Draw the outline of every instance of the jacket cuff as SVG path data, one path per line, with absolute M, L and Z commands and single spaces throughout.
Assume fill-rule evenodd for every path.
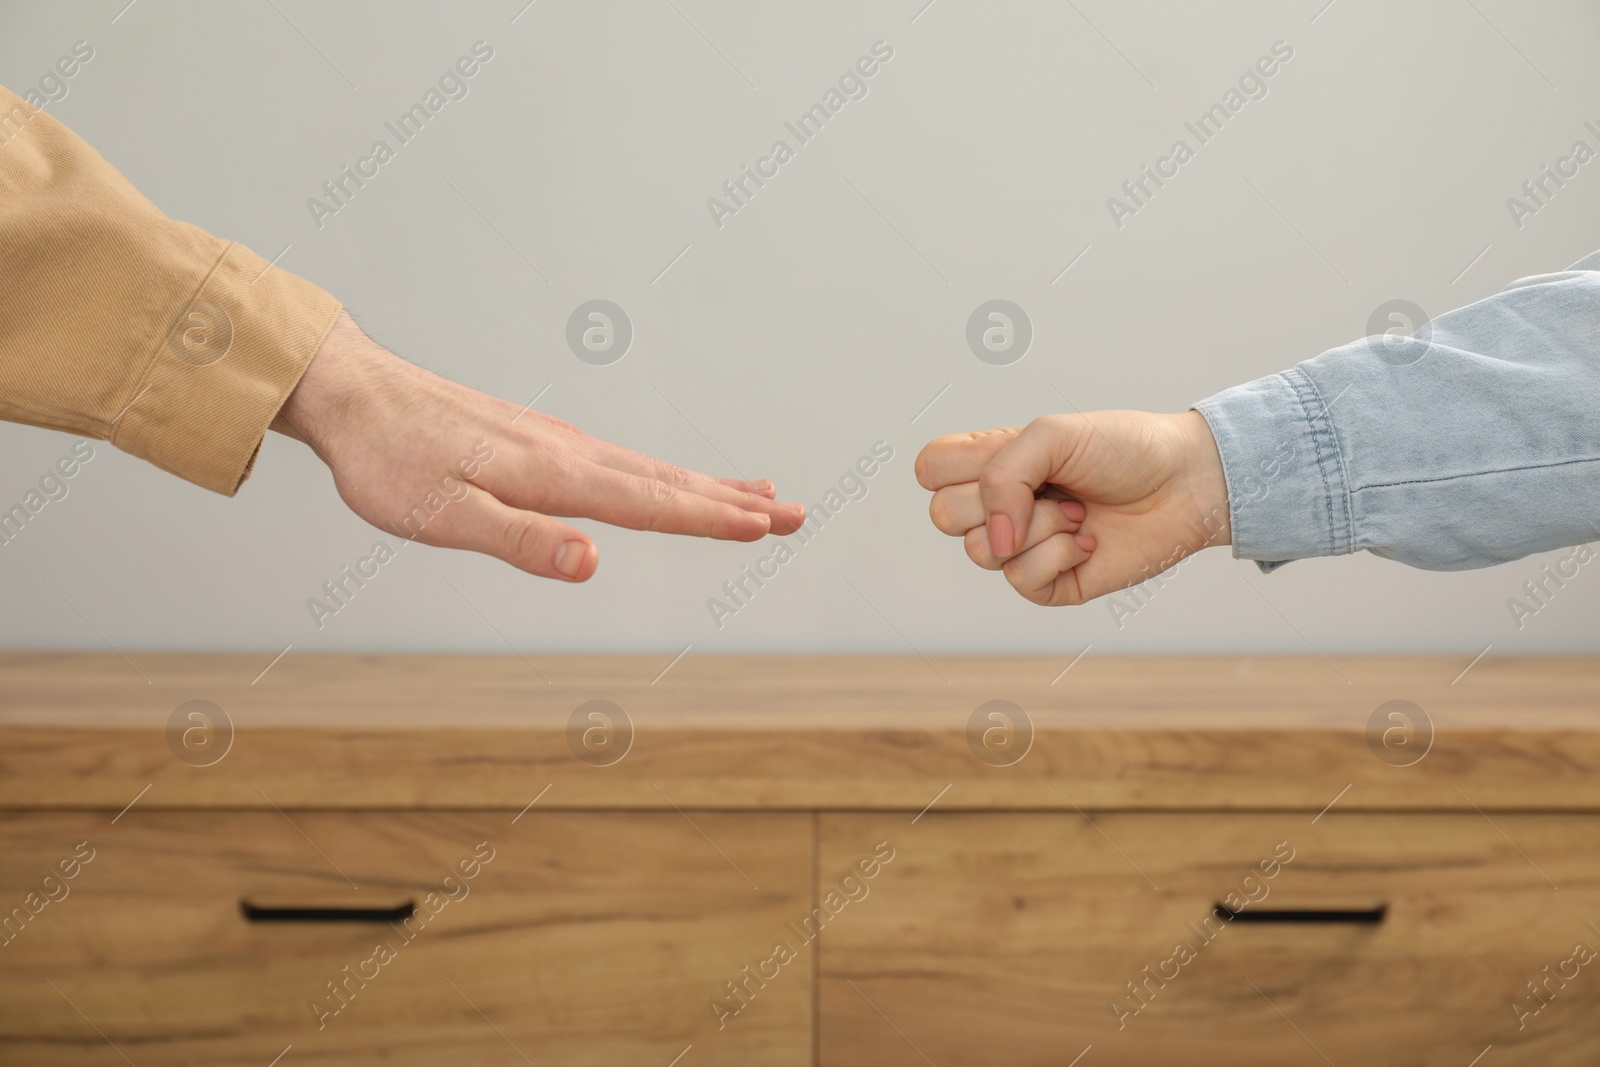
M 1220 392 L 1194 405 L 1210 426 L 1222 459 L 1228 492 L 1234 558 L 1256 560 L 1264 573 L 1292 560 L 1354 552 L 1352 506 L 1345 466 L 1331 410 L 1308 375 L 1296 368 Z
M 340 302 L 312 283 L 276 268 L 240 244 L 230 244 L 197 289 L 168 316 L 148 345 L 146 368 L 131 392 L 132 399 L 112 422 L 109 439 L 115 446 L 205 488 L 231 497 L 249 474 L 266 431 L 325 338 L 341 308 Z

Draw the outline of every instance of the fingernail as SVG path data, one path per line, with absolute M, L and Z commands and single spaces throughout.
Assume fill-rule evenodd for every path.
M 1062 500 L 1061 505 L 1065 516 L 1074 521 L 1081 521 L 1086 518 L 1086 508 L 1081 502 L 1074 500 Z
M 1003 513 L 997 513 L 989 517 L 988 528 L 990 547 L 997 557 L 1009 557 L 1013 552 L 1014 532 L 1010 517 Z
M 1076 542 L 1085 552 L 1092 552 L 1096 546 L 1096 540 L 1092 535 L 1078 534 L 1074 536 Z
M 565 543 L 558 549 L 555 558 L 555 565 L 558 572 L 569 579 L 576 579 L 580 572 L 587 558 L 589 546 L 583 541 L 573 540 Z

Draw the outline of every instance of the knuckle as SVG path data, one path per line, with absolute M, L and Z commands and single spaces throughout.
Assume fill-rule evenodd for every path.
M 543 415 L 543 421 L 546 426 L 566 436 L 576 439 L 580 439 L 586 437 L 583 431 L 570 423 L 553 416 Z
M 967 533 L 964 539 L 964 548 L 969 558 L 972 562 L 985 569 L 991 570 L 999 568 L 1001 564 L 990 551 L 986 539 L 979 536 L 977 531 Z
M 575 453 L 563 447 L 552 447 L 540 445 L 535 451 L 530 465 L 539 475 L 536 480 L 556 489 L 570 491 L 581 482 L 583 475 L 582 468 L 584 461 Z
M 681 496 L 680 490 L 665 482 L 650 480 L 644 489 L 645 497 L 648 508 L 646 529 L 652 532 L 659 531 L 666 523 L 667 517 L 671 509 Z
M 515 520 L 508 525 L 505 536 L 505 547 L 509 558 L 522 561 L 536 561 L 544 547 L 544 537 L 537 523 L 527 520 Z
M 696 483 L 696 475 L 687 469 L 663 462 L 660 466 L 657 475 L 659 481 L 666 485 L 680 489 L 688 489 Z
M 1042 587 L 1029 587 L 1013 583 L 1013 587 L 1020 596 L 1034 604 L 1044 606 L 1049 606 L 1049 596 L 1051 588 L 1049 583 Z
M 1009 485 L 1011 480 L 1008 470 L 1000 458 L 996 457 L 984 466 L 979 474 L 978 483 L 981 491 L 988 492 L 1000 489 Z

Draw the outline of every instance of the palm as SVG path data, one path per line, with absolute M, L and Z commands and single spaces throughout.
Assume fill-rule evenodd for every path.
M 1115 411 L 1082 416 L 1090 429 L 1068 461 L 1051 474 L 1048 485 L 1066 496 L 1084 502 L 1087 512 L 1081 531 L 1094 537 L 1097 547 L 1085 562 L 1074 568 L 1081 600 L 1088 600 L 1136 584 L 1168 569 L 1189 555 L 1216 542 L 1227 521 L 1226 508 L 1207 507 L 1188 473 L 1185 438 L 1170 425 L 1144 413 Z

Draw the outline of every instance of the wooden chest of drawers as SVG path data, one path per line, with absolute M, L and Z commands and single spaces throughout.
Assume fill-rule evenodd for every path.
M 261 676 L 266 657 L 7 655 L 0 663 L 0 1064 L 658 1064 L 1286 1064 L 1594 1065 L 1600 1054 L 1600 662 L 1590 658 L 1485 659 L 1472 667 L 1441 659 L 1085 659 L 1076 665 L 1037 659 L 683 658 L 548 657 L 287 657 Z

